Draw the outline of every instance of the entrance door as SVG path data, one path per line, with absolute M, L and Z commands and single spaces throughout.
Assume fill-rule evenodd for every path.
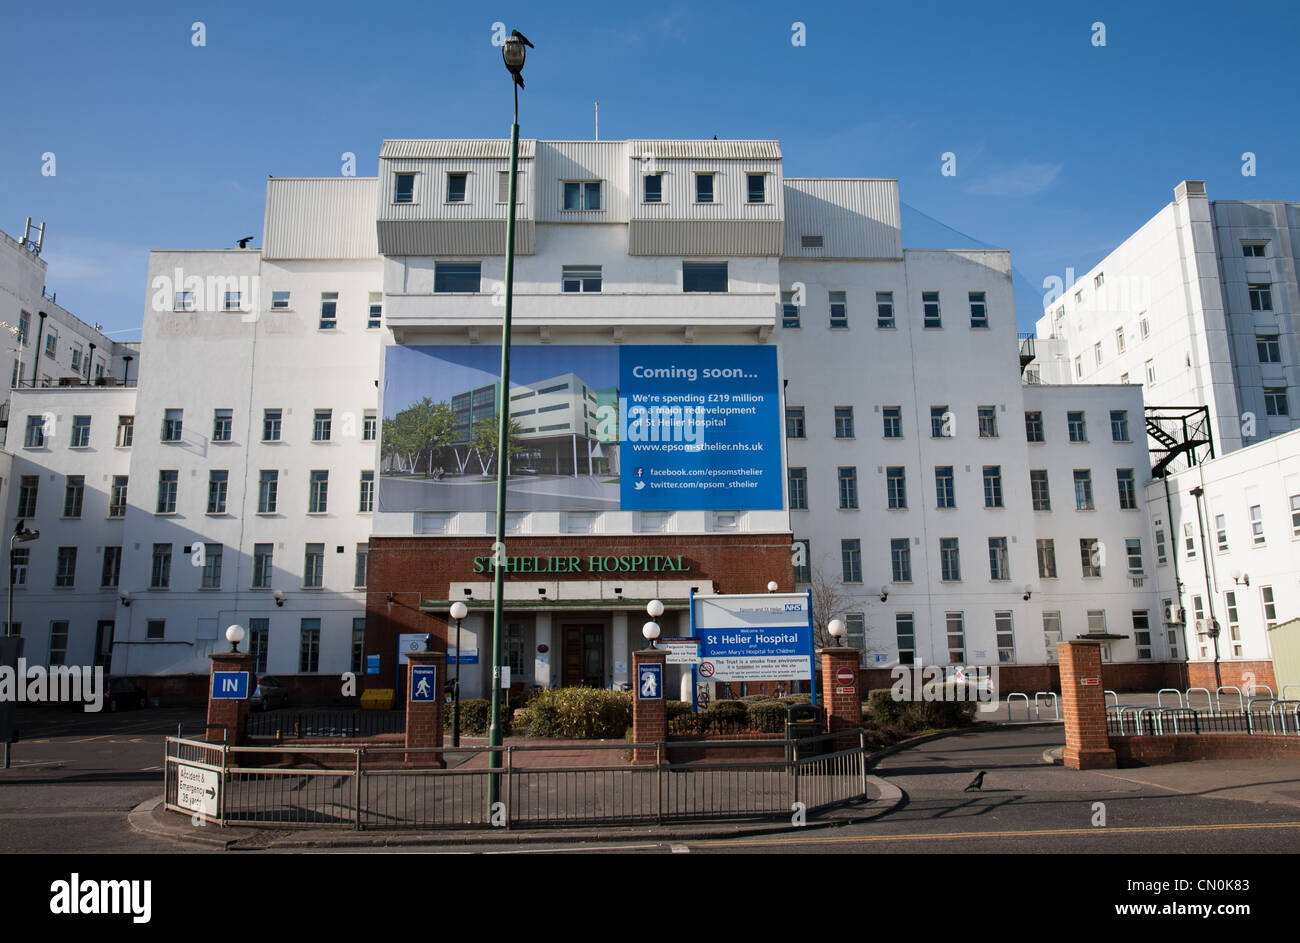
M 563 661 L 562 682 L 563 686 L 603 687 L 605 682 L 604 675 L 604 628 L 598 625 L 564 625 L 562 629 L 563 635 Z
M 106 675 L 110 672 L 114 631 L 115 625 L 114 621 L 104 620 L 97 623 L 94 662 L 95 666 L 103 666 Z

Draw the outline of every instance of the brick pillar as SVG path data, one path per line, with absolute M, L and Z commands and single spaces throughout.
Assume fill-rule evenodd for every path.
M 662 689 L 666 674 L 666 652 L 658 650 L 638 650 L 633 653 L 633 674 L 630 680 L 633 688 L 633 731 L 634 743 L 658 743 L 667 741 L 666 692 Z M 642 666 L 659 666 L 659 682 L 658 697 L 643 697 Z M 633 764 L 652 764 L 656 762 L 656 751 L 652 749 L 633 750 Z
M 250 709 L 250 699 L 253 692 L 253 670 L 254 660 L 251 654 L 234 652 L 210 654 L 210 675 L 208 689 L 207 723 L 209 727 L 205 738 L 210 742 L 222 742 L 223 732 L 216 727 L 225 727 L 227 731 L 227 743 L 231 746 L 241 745 L 246 741 L 247 721 Z M 213 674 L 226 671 L 248 672 L 248 695 L 243 699 L 213 699 Z
M 446 654 L 441 652 L 415 652 L 407 654 L 408 664 L 403 689 L 406 696 L 405 710 L 406 714 L 405 747 L 410 748 L 442 748 L 444 741 L 443 721 L 444 693 L 444 684 L 446 680 Z M 436 671 L 431 700 L 412 700 L 418 692 L 419 682 L 412 683 L 413 669 L 432 666 Z M 444 764 L 443 755 L 429 752 L 406 754 L 407 761 L 442 768 Z
M 820 670 L 819 689 L 828 719 L 828 734 L 861 726 L 860 650 L 856 648 L 844 648 L 836 647 L 819 650 Z M 841 668 L 852 672 L 852 683 L 846 685 L 839 682 L 837 676 Z M 837 742 L 837 748 L 846 748 Z
M 1099 642 L 1076 639 L 1058 644 L 1058 653 L 1066 743 L 1063 758 L 1064 765 L 1074 769 L 1099 769 L 1116 768 L 1116 755 L 1110 747 L 1106 724 L 1104 688 L 1101 679 L 1101 654 Z

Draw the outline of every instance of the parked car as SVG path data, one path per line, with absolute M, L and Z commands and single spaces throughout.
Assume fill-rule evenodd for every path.
M 107 682 L 107 690 L 105 695 L 106 709 L 113 712 L 121 710 L 145 708 L 147 702 L 146 694 L 143 688 L 127 679 L 119 677 L 115 678 L 110 677 Z
M 278 679 L 270 676 L 258 678 L 258 685 L 251 698 L 251 709 L 266 711 L 281 707 L 286 707 L 288 703 L 288 697 L 286 689 Z

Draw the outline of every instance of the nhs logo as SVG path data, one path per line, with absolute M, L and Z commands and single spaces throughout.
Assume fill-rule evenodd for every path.
M 212 676 L 212 683 L 210 695 L 212 699 L 246 699 L 249 695 L 249 673 L 245 671 L 213 671 Z

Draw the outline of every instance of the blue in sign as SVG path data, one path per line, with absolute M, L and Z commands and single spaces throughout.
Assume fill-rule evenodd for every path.
M 212 678 L 211 699 L 244 699 L 248 697 L 249 674 L 245 671 L 213 671 Z
M 659 699 L 663 698 L 662 680 L 663 666 L 659 664 L 644 664 L 639 666 L 638 673 L 638 698 L 642 700 Z
M 380 654 L 370 654 L 366 656 L 366 675 L 376 675 L 380 673 Z
M 410 673 L 410 701 L 415 702 L 429 702 L 437 700 L 439 696 L 436 678 L 437 670 L 436 666 L 412 666 Z

